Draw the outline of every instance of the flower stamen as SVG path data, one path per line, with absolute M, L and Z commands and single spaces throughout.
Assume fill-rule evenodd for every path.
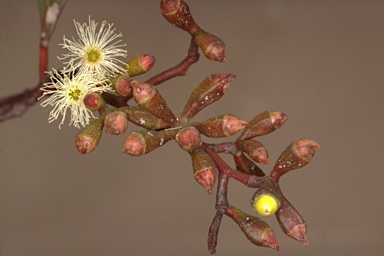
M 62 47 L 70 51 L 58 59 L 68 59 L 66 68 L 68 71 L 69 68 L 83 72 L 89 73 L 96 77 L 105 78 L 109 78 L 116 75 L 125 73 L 126 69 L 127 63 L 119 59 L 126 56 L 127 51 L 120 48 L 126 45 L 124 44 L 120 44 L 121 40 L 118 39 L 123 35 L 121 34 L 116 34 L 112 24 L 108 24 L 106 21 L 102 22 L 99 28 L 97 23 L 89 18 L 89 24 L 81 24 L 75 21 L 74 22 L 77 34 L 79 38 L 77 42 L 75 39 L 70 40 L 70 39 L 64 37 L 64 41 Z
M 112 89 L 106 81 L 97 79 L 89 73 L 83 72 L 76 73 L 73 69 L 70 73 L 63 71 L 60 74 L 57 70 L 53 69 L 54 70 L 47 73 L 51 76 L 51 81 L 44 84 L 42 88 L 43 94 L 39 99 L 39 100 L 45 96 L 50 96 L 46 99 L 41 104 L 42 107 L 52 106 L 53 108 L 49 115 L 48 121 L 51 122 L 58 119 L 61 114 L 62 118 L 59 129 L 64 122 L 66 115 L 68 109 L 71 112 L 70 125 L 72 124 L 79 129 L 80 125 L 84 127 L 89 124 L 90 118 L 94 117 L 92 112 L 87 108 L 83 101 L 86 95 L 94 92 L 101 93 Z

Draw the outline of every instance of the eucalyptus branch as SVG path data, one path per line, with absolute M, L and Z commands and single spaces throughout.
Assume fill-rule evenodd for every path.
M 300 138 L 292 142 L 281 154 L 268 176 L 261 167 L 270 161 L 266 147 L 256 138 L 272 133 L 281 127 L 287 119 L 287 115 L 279 111 L 271 110 L 264 111 L 247 121 L 227 113 L 200 121 L 191 121 L 198 113 L 222 98 L 226 93 L 236 76 L 229 73 L 220 73 L 210 74 L 192 91 L 178 118 L 156 86 L 173 78 L 186 75 L 190 67 L 199 60 L 199 48 L 207 59 L 220 62 L 226 61 L 227 52 L 224 42 L 216 36 L 204 30 L 195 22 L 186 2 L 182 0 L 160 0 L 160 10 L 165 19 L 174 26 L 185 31 L 191 39 L 187 56 L 178 64 L 142 82 L 139 76 L 151 70 L 156 58 L 150 54 L 140 54 L 126 62 L 119 59 L 126 57 L 125 44 L 121 43 L 122 34 L 116 34 L 113 25 L 104 21 L 99 25 L 89 17 L 89 24 L 74 22 L 79 39 L 78 41 L 65 38 L 62 47 L 69 51 L 59 59 L 66 60 L 61 70 L 53 69 L 46 73 L 48 65 L 48 44 L 65 4 L 65 0 L 39 0 L 41 21 L 40 56 L 39 70 L 40 82 L 32 89 L 0 100 L 0 122 L 21 115 L 39 99 L 45 98 L 40 105 L 53 107 L 49 117 L 49 122 L 62 118 L 59 127 L 64 123 L 67 113 L 70 112 L 70 124 L 80 129 L 74 142 L 79 153 L 88 154 L 97 149 L 104 132 L 110 135 L 123 136 L 129 129 L 130 123 L 140 126 L 141 130 L 131 132 L 125 138 L 121 152 L 131 156 L 142 156 L 160 148 L 170 141 L 175 141 L 183 152 L 190 156 L 193 177 L 209 194 L 213 193 L 217 181 L 217 190 L 215 207 L 216 212 L 208 232 L 208 251 L 215 254 L 218 241 L 218 233 L 224 216 L 228 217 L 236 223 L 249 241 L 256 245 L 279 250 L 280 248 L 273 230 L 267 223 L 258 217 L 244 212 L 228 202 L 229 180 L 232 179 L 254 190 L 250 205 L 259 216 L 275 216 L 283 232 L 288 236 L 304 244 L 308 243 L 305 221 L 284 195 L 279 184 L 281 177 L 293 170 L 299 169 L 308 164 L 320 147 L 317 143 L 308 139 Z M 219 154 L 226 154 L 232 157 L 236 167 L 232 168 Z M 218 143 L 205 143 L 206 138 L 225 138 L 229 141 Z M 233 135 L 242 130 L 236 138 L 228 140 Z M 99 116 L 95 118 L 94 113 L 98 112 Z

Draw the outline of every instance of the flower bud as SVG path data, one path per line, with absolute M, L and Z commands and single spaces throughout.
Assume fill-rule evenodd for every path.
M 148 130 L 157 130 L 167 128 L 169 128 L 169 124 L 168 124 L 161 119 L 151 114 L 151 113 L 141 106 L 131 106 L 127 107 L 121 108 L 126 114 L 129 121 Z
M 192 36 L 196 31 L 200 29 L 200 28 L 195 22 L 189 10 L 189 6 L 182 0 L 161 0 L 161 4 L 160 6 L 161 12 L 168 22 L 177 27 L 188 32 Z
M 137 76 L 145 73 L 151 69 L 155 63 L 155 58 L 153 55 L 149 54 L 141 54 L 143 55 L 138 55 L 128 61 L 127 68 L 128 66 L 127 74 L 131 77 Z
M 274 214 L 278 209 L 281 205 L 282 196 L 281 195 L 277 190 L 274 183 L 271 179 L 267 178 L 265 178 L 262 184 L 259 189 L 257 189 L 253 196 L 251 200 L 251 204 L 256 212 L 262 216 L 270 216 Z
M 133 80 L 129 75 L 125 74 L 124 75 L 120 75 L 111 80 L 111 84 L 113 88 L 118 94 L 125 97 L 125 96 L 132 95 L 133 91 L 131 84 Z
M 105 127 L 107 133 L 120 136 L 124 134 L 128 128 L 128 120 L 126 115 L 124 111 L 118 110 L 116 110 L 111 112 L 106 115 L 104 123 Z
M 273 195 L 268 194 L 264 194 L 257 198 L 256 198 L 254 203 L 253 206 L 256 212 L 262 216 L 270 216 L 274 214 L 277 210 L 279 206 L 279 202 L 278 201 Z
M 217 116 L 201 122 L 198 122 L 191 124 L 198 129 L 200 133 L 204 134 L 205 136 L 215 138 L 231 136 L 241 129 L 247 125 L 247 122 L 243 121 L 232 115 L 228 114 L 225 115 Z
M 227 57 L 227 55 L 225 45 L 223 41 L 219 38 L 201 29 L 200 28 L 193 36 L 194 42 L 195 40 L 196 45 L 198 45 L 203 52 L 207 59 L 208 59 L 221 62 L 225 62 Z
M 191 151 L 197 147 L 199 147 L 202 143 L 201 137 L 199 131 L 194 127 L 186 127 L 179 131 L 176 136 L 176 140 L 181 148 L 186 151 L 190 152 Z
M 243 140 L 245 141 L 240 141 L 236 143 L 237 148 L 242 151 L 243 151 L 247 154 L 255 161 L 259 163 L 266 164 L 270 161 L 269 160 L 268 153 L 266 149 L 259 141 L 253 140 Z
M 146 154 L 163 145 L 170 140 L 174 139 L 175 136 L 179 130 L 177 129 L 166 129 L 158 132 L 154 131 L 139 131 L 131 133 L 126 139 L 123 147 L 121 152 L 129 154 L 133 156 L 138 156 Z
M 92 152 L 96 147 L 101 139 L 102 131 L 104 124 L 104 118 L 99 117 L 101 118 L 95 120 L 84 128 L 76 135 L 75 140 L 76 147 L 79 153 L 84 154 Z
M 105 103 L 103 97 L 98 93 L 89 93 L 84 97 L 83 101 L 87 109 L 88 109 L 91 111 L 95 111 L 101 108 Z
M 283 198 L 281 202 L 281 207 L 277 211 L 275 215 L 284 233 L 290 237 L 300 242 L 305 245 L 308 245 L 307 230 L 306 223 L 302 217 L 294 207 L 284 198 Z
M 205 107 L 220 99 L 224 94 L 228 88 L 233 78 L 235 78 L 235 75 L 229 74 L 213 74 L 208 77 L 193 91 L 184 108 L 181 114 L 179 119 L 183 122 L 187 122 Z
M 287 120 L 287 115 L 281 112 L 275 111 L 266 111 L 259 114 L 253 118 L 245 128 L 242 133 L 237 140 L 237 141 L 250 139 L 251 138 L 268 134 L 281 127 L 283 123 Z
M 270 176 L 273 180 L 278 181 L 281 176 L 290 171 L 296 169 L 300 168 L 304 166 L 309 163 L 311 159 L 320 146 L 316 142 L 306 139 L 300 138 L 292 143 L 283 151 L 270 174 Z
M 149 84 L 144 83 L 140 83 L 134 80 L 131 84 L 133 88 L 133 95 L 136 102 L 140 105 L 146 109 L 152 114 L 157 117 L 160 118 L 170 125 L 174 125 L 177 124 L 177 119 L 173 113 L 167 105 L 165 101 L 155 87 Z
M 241 172 L 251 175 L 255 175 L 256 176 L 261 177 L 265 176 L 264 172 L 251 160 L 245 155 L 244 155 L 242 151 L 238 150 L 234 156 L 235 166 L 236 164 L 236 169 Z
M 191 155 L 193 168 L 194 176 L 197 182 L 205 188 L 209 194 L 212 194 L 214 186 L 216 180 L 216 176 L 218 171 L 216 166 L 214 162 L 207 152 L 205 152 L 201 147 L 197 147 L 190 153 Z
M 225 210 L 225 214 L 230 217 L 238 224 L 240 228 L 246 236 L 249 241 L 258 246 L 269 247 L 273 249 L 279 250 L 279 246 L 274 233 L 271 227 L 267 223 L 263 221 L 259 218 L 245 213 L 233 206 L 228 206 Z

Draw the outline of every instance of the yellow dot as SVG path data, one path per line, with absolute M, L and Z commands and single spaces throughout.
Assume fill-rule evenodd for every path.
M 277 199 L 274 196 L 270 195 L 261 195 L 261 196 L 257 198 L 254 202 L 253 206 L 255 211 L 259 214 L 263 216 L 270 216 L 274 214 L 277 210 L 279 208 L 279 204 Z

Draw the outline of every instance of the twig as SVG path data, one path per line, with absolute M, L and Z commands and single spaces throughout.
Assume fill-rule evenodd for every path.
M 187 57 L 177 65 L 151 78 L 144 82 L 151 84 L 155 86 L 177 76 L 184 76 L 190 66 L 199 60 L 199 57 L 198 48 L 193 39 L 191 39 L 190 47 L 189 48 Z
M 39 52 L 39 72 L 40 82 L 32 89 L 27 89 L 23 92 L 8 96 L 0 99 L 0 122 L 2 122 L 12 118 L 21 116 L 25 112 L 32 106 L 36 103 L 38 98 L 42 95 L 41 87 L 44 83 L 49 82 L 49 76 L 45 73 L 48 68 L 48 47 L 50 39 L 56 27 L 57 23 L 65 5 L 65 0 L 61 0 L 61 6 L 54 3 L 50 6 L 48 8 L 44 8 L 44 14 L 42 14 L 41 29 Z M 49 15 L 49 19 L 47 19 L 47 15 Z
M 215 151 L 215 150 L 203 143 L 202 147 L 212 158 L 217 166 L 219 172 L 227 175 L 230 177 L 235 179 L 249 187 L 257 188 L 258 187 L 262 184 L 264 178 L 262 177 L 258 177 L 254 175 L 249 175 L 236 170 L 231 168 Z

